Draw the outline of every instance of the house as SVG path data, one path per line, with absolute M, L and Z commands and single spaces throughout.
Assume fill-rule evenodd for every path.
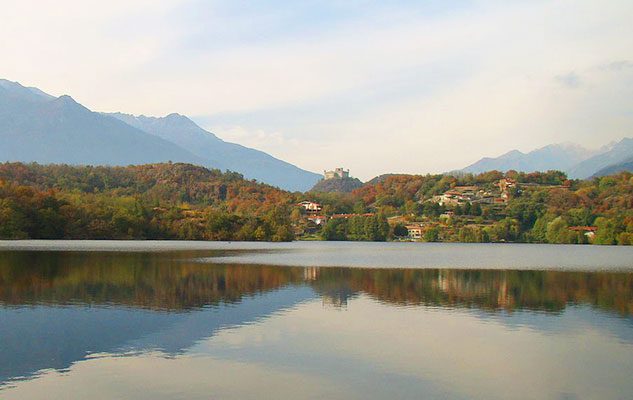
M 341 167 L 337 167 L 339 168 L 336 168 L 332 171 L 324 171 L 324 179 L 342 179 L 349 178 L 349 170 L 345 170 Z
M 309 201 L 303 201 L 297 204 L 297 206 L 303 207 L 306 211 L 307 213 L 311 214 L 315 214 L 319 213 L 322 209 L 322 208 L 321 204 L 315 202 Z
M 588 239 L 593 239 L 598 228 L 594 226 L 572 226 L 568 228 L 568 229 L 572 231 L 585 233 L 584 234 Z
M 517 186 L 517 181 L 513 179 L 509 178 L 501 178 L 497 184 L 501 193 L 501 198 L 505 199 L 506 201 L 509 197 L 509 189 L 516 188 Z
M 438 203 L 440 206 L 451 205 L 458 205 L 461 200 L 462 200 L 461 193 L 454 191 L 450 190 L 440 195 L 434 197 L 434 201 Z
M 312 222 L 316 225 L 319 226 L 324 225 L 327 221 L 327 217 L 323 215 L 311 215 L 307 217 L 307 220 Z
M 412 239 L 421 239 L 422 237 L 422 228 L 421 224 L 413 224 L 409 225 L 405 225 L 408 232 L 408 237 Z
M 465 203 L 471 203 L 477 200 L 483 196 L 485 192 L 476 186 L 457 186 L 440 195 L 432 197 L 432 201 L 437 203 L 441 206 L 456 206 Z

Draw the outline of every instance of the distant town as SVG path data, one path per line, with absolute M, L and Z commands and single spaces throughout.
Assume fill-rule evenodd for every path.
M 507 217 L 507 208 L 510 201 L 528 193 L 570 192 L 572 182 L 559 175 L 554 181 L 536 182 L 532 178 L 540 174 L 534 174 L 522 183 L 515 178 L 502 176 L 492 182 L 486 181 L 465 185 L 457 184 L 438 194 L 418 199 L 412 207 L 409 213 L 397 213 L 386 218 L 393 240 L 408 241 L 435 241 L 446 240 L 473 241 L 491 241 L 492 230 L 501 218 Z M 313 237 L 322 233 L 328 222 L 336 224 L 336 220 L 344 220 L 348 225 L 350 220 L 360 220 L 377 217 L 377 210 L 351 213 L 324 212 L 324 205 L 310 197 L 296 204 L 302 209 L 303 223 L 295 225 L 295 234 L 299 237 Z M 581 243 L 592 243 L 598 230 L 598 226 L 588 225 L 566 225 L 565 230 L 570 241 Z M 350 170 L 340 167 L 324 172 L 324 180 L 341 180 L 350 178 Z M 429 208 L 433 209 L 435 213 L 418 212 Z

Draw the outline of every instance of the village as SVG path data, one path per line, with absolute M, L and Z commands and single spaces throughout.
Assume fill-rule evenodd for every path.
M 569 185 L 565 183 L 558 185 L 524 182 L 519 183 L 516 179 L 504 177 L 489 185 L 457 185 L 439 194 L 417 200 L 418 206 L 421 210 L 425 204 L 433 205 L 435 210 L 440 210 L 434 215 L 422 212 L 396 213 L 391 210 L 386 215 L 379 206 L 370 205 L 369 212 L 357 213 L 325 213 L 323 204 L 311 199 L 304 200 L 296 204 L 302 211 L 302 223 L 295 225 L 295 236 L 299 239 L 315 239 L 329 221 L 344 220 L 373 217 L 379 214 L 385 217 L 390 229 L 389 239 L 397 241 L 448 241 L 457 239 L 461 241 L 469 241 L 468 238 L 460 237 L 463 232 L 483 232 L 505 217 L 505 210 L 510 199 L 523 191 L 538 190 L 569 190 Z M 568 231 L 584 235 L 586 242 L 591 242 L 598 228 L 594 226 L 568 226 Z M 349 177 L 349 170 L 337 168 L 332 171 L 324 171 L 324 179 L 338 179 Z

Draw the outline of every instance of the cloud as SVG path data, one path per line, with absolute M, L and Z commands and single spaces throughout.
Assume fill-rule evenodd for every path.
M 69 0 L 55 2 L 0 0 L 6 18 L 0 26 L 0 76 L 59 95 L 68 93 L 92 109 L 161 116 L 173 112 L 191 115 L 224 138 L 261 148 L 301 166 L 318 171 L 333 165 L 346 165 L 364 179 L 381 172 L 435 172 L 462 167 L 484 155 L 497 155 L 513 148 L 528 150 L 553 142 L 570 140 L 595 146 L 631 133 L 632 117 L 626 105 L 633 100 L 633 79 L 629 60 L 633 60 L 633 5 L 628 1 L 550 1 L 510 2 L 493 1 L 368 3 L 364 1 L 275 3 L 183 1 L 104 2 Z
M 617 61 L 611 62 L 602 66 L 603 69 L 609 71 L 619 72 L 631 70 L 633 69 L 633 63 L 627 60 L 619 60 L 621 61 Z
M 296 139 L 290 138 L 278 131 L 267 131 L 263 129 L 250 129 L 240 126 L 232 126 L 228 127 L 222 126 L 210 126 L 205 129 L 212 132 L 220 137 L 225 141 L 234 142 L 247 146 L 261 149 L 273 154 L 281 147 L 291 148 L 301 146 L 301 143 Z
M 566 87 L 571 89 L 575 89 L 581 86 L 581 80 L 579 76 L 575 73 L 573 72 L 569 72 L 571 73 L 556 76 L 555 79 L 557 82 Z

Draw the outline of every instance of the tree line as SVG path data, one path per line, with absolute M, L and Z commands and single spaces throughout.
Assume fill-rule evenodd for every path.
M 36 164 L 6 163 L 0 165 L 0 238 L 12 239 L 153 239 L 206 240 L 251 240 L 284 241 L 293 239 L 289 216 L 293 198 L 290 194 L 269 186 L 246 180 L 239 174 L 208 169 L 186 164 L 158 164 L 123 167 L 79 167 L 63 165 L 44 166 Z
M 627 172 L 588 180 L 568 180 L 564 173 L 557 171 L 528 173 L 492 171 L 480 174 L 388 175 L 378 177 L 350 193 L 293 193 L 247 179 L 239 174 L 179 163 L 168 163 L 121 167 L 105 167 L 0 163 L 0 239 L 146 239 L 286 241 L 293 239 L 307 223 L 305 211 L 296 204 L 306 199 L 322 203 L 324 215 L 351 214 L 348 218 L 332 218 L 317 232 L 317 237 L 326 240 L 382 241 L 406 237 L 406 223 L 419 221 L 424 225 L 423 241 L 484 242 L 583 243 L 633 245 L 633 175 Z M 513 179 L 519 184 L 508 191 L 508 199 L 502 203 L 463 202 L 456 205 L 438 204 L 433 197 L 459 186 L 474 186 L 483 191 L 498 193 L 497 183 L 503 178 Z M 569 228 L 595 226 L 595 236 L 591 238 L 581 230 Z M 402 218 L 398 223 L 387 222 L 393 217 Z

